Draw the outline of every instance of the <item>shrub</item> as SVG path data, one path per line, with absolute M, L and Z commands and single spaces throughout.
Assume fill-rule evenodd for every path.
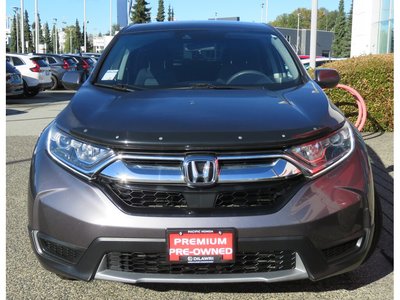
M 365 125 L 363 131 L 373 132 L 378 131 L 393 131 L 394 121 L 394 54 L 383 54 L 381 55 L 370 55 L 352 58 L 328 63 L 323 65 L 324 68 L 333 68 L 337 70 L 341 77 L 340 83 L 353 87 L 360 93 L 366 102 L 368 117 Z M 355 100 L 350 94 L 342 90 L 336 88 L 326 90 L 327 94 L 330 98 L 345 114 L 352 122 L 356 121 L 358 112 Z

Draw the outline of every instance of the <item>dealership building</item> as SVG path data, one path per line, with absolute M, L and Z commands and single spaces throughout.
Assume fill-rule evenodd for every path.
M 394 49 L 394 28 L 393 24 L 394 14 L 394 0 L 354 0 L 353 5 L 352 37 L 351 50 L 351 56 L 356 56 L 370 54 L 392 53 Z

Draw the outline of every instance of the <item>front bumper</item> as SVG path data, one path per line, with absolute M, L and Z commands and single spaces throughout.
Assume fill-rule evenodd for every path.
M 367 253 L 372 240 L 374 207 L 372 176 L 366 152 L 361 140 L 357 140 L 354 152 L 346 161 L 327 173 L 313 180 L 306 182 L 284 207 L 276 212 L 268 214 L 208 217 L 200 216 L 149 216 L 130 215 L 121 211 L 96 185 L 79 178 L 62 168 L 49 157 L 40 140 L 32 161 L 29 197 L 29 226 L 31 241 L 40 261 L 45 268 L 65 276 L 85 280 L 96 278 L 134 283 L 139 282 L 203 282 L 284 281 L 306 278 L 317 280 L 352 270 L 361 264 Z M 296 262 L 293 268 L 281 271 L 226 274 L 171 274 L 131 272 L 111 270 L 107 265 L 107 252 L 129 252 L 166 253 L 166 230 L 170 228 L 235 228 L 237 233 L 236 251 L 256 253 L 265 250 L 290 250 L 295 253 Z M 52 253 L 43 249 L 43 245 L 38 241 L 38 236 L 51 240 L 59 247 L 79 251 L 78 261 L 67 261 L 56 251 Z M 350 243 L 354 243 L 343 251 L 339 250 Z

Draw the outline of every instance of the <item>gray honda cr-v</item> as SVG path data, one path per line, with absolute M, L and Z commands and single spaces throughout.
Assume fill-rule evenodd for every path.
M 337 72 L 330 69 L 317 70 L 312 81 L 288 43 L 274 28 L 259 23 L 210 22 L 176 22 L 130 26 L 122 30 L 109 45 L 90 77 L 85 81 L 70 103 L 42 133 L 35 148 L 31 166 L 29 198 L 29 233 L 35 253 L 45 268 L 64 277 L 84 280 L 101 279 L 129 282 L 208 282 L 281 281 L 307 278 L 317 280 L 352 270 L 364 262 L 374 249 L 379 231 L 380 207 L 374 196 L 373 179 L 365 145 L 359 133 L 327 98 L 322 89 L 333 87 L 340 81 Z M 64 77 L 64 85 L 77 89 L 82 79 L 79 72 L 68 72 Z

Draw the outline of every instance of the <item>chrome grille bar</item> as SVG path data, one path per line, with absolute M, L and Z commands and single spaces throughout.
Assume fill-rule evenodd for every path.
M 185 157 L 166 157 L 136 156 L 129 155 L 125 156 L 119 156 L 119 159 L 115 161 L 105 168 L 99 175 L 114 181 L 138 183 L 169 184 L 186 184 L 182 163 Z M 220 165 L 217 183 L 227 183 L 256 182 L 274 180 L 292 177 L 301 174 L 301 171 L 293 164 L 282 157 L 275 155 L 257 155 L 251 156 L 247 155 L 242 157 L 238 156 L 216 156 Z

